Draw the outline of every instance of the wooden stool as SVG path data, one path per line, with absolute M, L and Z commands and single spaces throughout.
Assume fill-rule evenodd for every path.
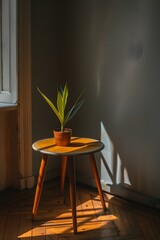
M 94 153 L 99 151 L 103 149 L 104 147 L 103 143 L 97 140 L 93 139 L 86 138 L 72 137 L 70 145 L 66 147 L 56 146 L 54 139 L 52 138 L 40 140 L 34 143 L 32 146 L 35 151 L 42 153 L 42 158 L 39 171 L 38 179 L 34 201 L 32 213 L 33 220 L 37 212 L 38 208 L 44 181 L 47 165 L 48 155 L 60 156 L 62 161 L 61 168 L 61 193 L 63 193 L 65 180 L 66 170 L 68 164 L 69 178 L 69 184 L 70 198 L 72 211 L 73 223 L 73 227 L 74 233 L 77 233 L 77 225 L 76 202 L 76 186 L 75 163 L 75 156 L 87 154 L 89 157 L 95 180 L 98 191 L 104 212 L 106 209 L 106 207 L 102 191 L 98 173 L 94 155 Z

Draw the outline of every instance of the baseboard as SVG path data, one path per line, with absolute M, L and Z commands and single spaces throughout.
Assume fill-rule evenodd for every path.
M 101 180 L 101 182 L 102 190 L 111 194 L 114 195 L 139 203 L 145 205 L 153 207 L 160 209 L 160 198 L 155 197 L 144 194 L 128 187 L 123 184 L 119 184 L 113 185 L 107 184 L 105 181 Z M 80 174 L 78 174 L 77 177 L 77 181 L 81 183 L 86 184 L 93 187 L 97 187 L 96 186 L 94 178 L 89 178 Z
M 28 176 L 30 177 L 21 178 L 19 184 L 19 186 L 20 190 L 32 188 L 34 186 L 35 182 L 35 176 Z
M 153 207 L 160 209 L 160 198 L 152 196 L 145 194 L 142 193 L 128 187 L 123 184 L 109 185 L 108 185 L 104 182 L 102 182 L 101 185 L 103 190 L 114 195 L 122 197 L 129 200 L 134 201 L 138 203 Z

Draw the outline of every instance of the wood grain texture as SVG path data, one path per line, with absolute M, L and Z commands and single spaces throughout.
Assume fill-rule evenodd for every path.
M 18 145 L 17 130 L 17 111 L 0 111 L 0 190 L 2 190 L 11 186 L 15 186 L 17 185 L 18 165 L 17 154 L 18 150 L 17 143 Z
M 43 139 L 36 142 L 32 145 L 33 149 L 36 151 L 46 154 L 65 156 L 79 155 L 97 152 L 103 149 L 104 147 L 103 143 L 95 139 L 85 138 L 77 137 L 73 137 L 72 136 L 71 141 L 69 146 L 62 147 L 64 146 L 57 146 L 55 142 L 54 138 Z
M 146 240 L 146 239 L 153 240 L 160 239 L 160 211 L 152 208 L 147 207 L 104 193 L 105 201 L 108 211 L 103 213 L 100 198 L 97 192 L 94 188 L 90 188 L 83 185 L 77 184 L 76 198 L 77 214 L 77 220 L 78 234 L 73 233 L 72 217 L 68 187 L 68 181 L 65 182 L 65 198 L 64 200 L 60 193 L 60 180 L 58 179 L 44 184 L 38 213 L 35 221 L 32 221 L 32 207 L 35 189 L 25 190 L 26 191 L 9 190 L 4 192 L 0 192 L 0 240 L 15 240 L 19 239 L 32 240 L 94 240 Z
M 47 162 L 48 155 L 53 155 L 57 156 L 57 155 L 61 156 L 62 165 L 61 168 L 61 195 L 64 190 L 66 170 L 68 164 L 69 181 L 70 203 L 71 201 L 72 214 L 74 234 L 78 232 L 77 227 L 77 221 L 76 198 L 76 184 L 75 161 L 75 156 L 85 154 L 89 155 L 89 157 L 93 173 L 102 205 L 104 211 L 106 210 L 106 206 L 104 200 L 97 168 L 94 155 L 93 153 L 100 151 L 104 147 L 103 143 L 98 140 L 87 138 L 76 137 L 72 137 L 69 145 L 65 146 L 60 145 L 56 145 L 56 142 L 54 138 L 44 139 L 40 140 L 36 142 L 32 145 L 33 149 L 43 154 L 43 156 L 40 167 L 34 202 L 33 209 L 32 213 L 33 219 L 35 218 L 38 208 L 42 190 L 44 178 L 45 178 L 45 173 L 47 164 L 44 162 Z

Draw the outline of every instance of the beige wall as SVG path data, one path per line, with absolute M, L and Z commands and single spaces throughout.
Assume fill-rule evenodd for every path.
M 62 51 L 63 45 L 60 37 L 61 31 L 61 19 L 58 17 L 62 14 L 61 11 L 61 5 L 59 1 L 41 1 L 31 1 L 32 7 L 32 73 L 32 94 L 33 118 L 33 142 L 43 138 L 53 137 L 53 129 L 59 127 L 55 117 L 50 109 L 44 101 L 38 92 L 36 88 L 37 86 L 46 94 L 53 99 L 56 93 L 57 82 L 61 77 L 61 73 L 64 73 L 59 69 L 64 66 L 60 61 L 62 55 Z M 52 178 L 59 175 L 59 162 L 56 158 L 51 158 L 48 165 L 47 172 L 47 178 Z M 38 174 L 39 167 L 41 155 L 33 150 L 33 174 L 36 175 Z
M 71 123 L 74 134 L 93 137 L 101 139 L 105 142 L 106 147 L 98 159 L 98 167 L 101 179 L 106 187 L 112 192 L 116 192 L 120 195 L 133 199 L 137 192 L 150 196 L 154 204 L 160 198 L 159 191 L 160 174 L 159 176 L 160 160 L 159 140 L 160 132 L 160 110 L 159 106 L 160 100 L 160 73 L 159 68 L 160 50 L 159 11 L 159 1 L 116 1 L 112 0 L 104 1 L 80 1 L 70 1 L 33 0 L 32 5 L 32 22 L 33 90 L 33 139 L 51 135 L 51 130 L 56 124 L 50 113 L 48 108 L 40 99 L 35 89 L 36 84 L 43 88 L 50 96 L 54 95 L 57 81 L 66 80 L 70 83 L 73 99 L 81 89 L 85 88 L 85 104 L 83 108 Z M 79 160 L 77 166 L 78 177 L 88 184 L 92 184 L 92 179 L 87 160 Z M 36 173 L 37 167 L 35 163 L 34 168 Z
M 38 86 L 51 97 L 56 95 L 57 82 L 68 81 L 73 99 L 85 87 L 85 102 L 84 106 L 69 126 L 73 128 L 74 135 L 94 137 L 103 140 L 106 146 L 104 150 L 97 160 L 100 177 L 106 187 L 112 192 L 116 192 L 120 195 L 133 199 L 139 193 L 149 195 L 153 204 L 159 201 L 159 185 L 160 179 L 159 170 L 160 166 L 159 157 L 160 115 L 159 104 L 160 100 L 159 63 L 160 53 L 159 10 L 159 1 L 152 2 L 136 0 L 132 2 L 126 0 L 122 1 L 73 1 L 33 0 L 32 5 L 32 73 L 33 141 L 46 137 L 51 137 L 53 128 L 59 126 L 49 108 L 39 95 L 35 87 Z M 11 173 L 17 174 L 14 168 L 17 157 L 17 122 L 16 111 L 6 112 L 0 111 L 0 189 L 10 186 L 14 178 Z M 88 162 L 84 159 L 78 159 L 77 164 L 77 177 L 88 184 L 93 184 Z M 59 160 L 51 159 L 48 170 L 51 177 L 59 175 Z M 33 173 L 37 176 L 40 160 L 40 155 L 33 152 Z

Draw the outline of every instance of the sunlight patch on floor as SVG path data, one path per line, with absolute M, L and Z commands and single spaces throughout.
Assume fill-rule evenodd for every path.
M 53 225 L 52 226 L 51 221 L 48 221 L 44 224 L 40 224 L 32 229 L 18 236 L 18 238 L 21 238 L 32 237 L 30 236 L 35 237 L 47 235 L 54 235 L 68 233 L 66 234 L 73 233 L 73 229 L 72 224 L 62 224 L 57 224 L 59 225 L 54 224 L 54 220 L 52 221 Z M 113 215 L 103 215 L 105 216 L 100 216 L 98 217 L 98 221 L 90 221 L 90 218 L 86 218 L 81 222 L 78 221 L 78 233 L 86 231 L 90 231 L 104 228 L 104 229 L 112 227 L 112 224 L 110 227 L 109 225 L 113 223 L 111 222 L 117 219 L 117 217 Z M 38 222 L 35 224 L 38 225 Z

